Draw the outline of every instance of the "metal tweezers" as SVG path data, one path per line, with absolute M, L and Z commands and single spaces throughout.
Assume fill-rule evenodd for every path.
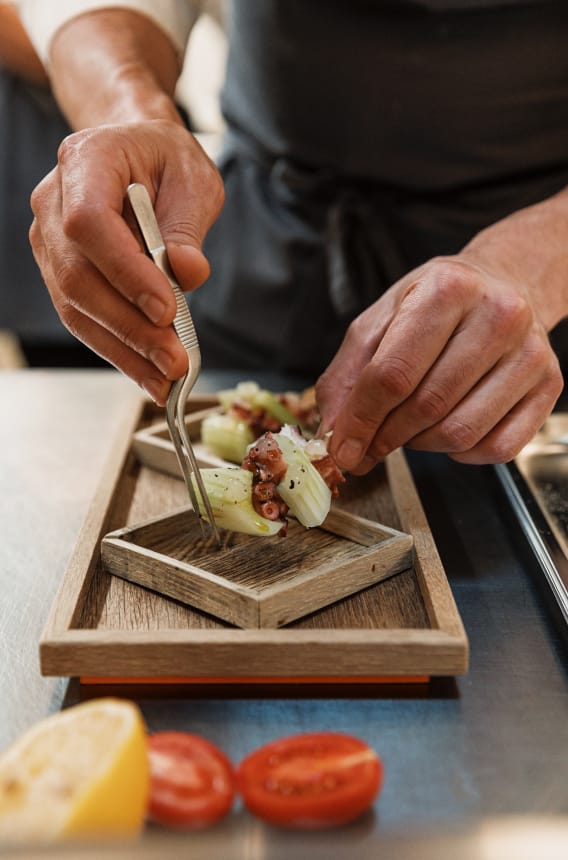
M 173 383 L 166 405 L 166 417 L 170 433 L 194 511 L 204 534 L 203 520 L 200 515 L 200 507 L 192 478 L 193 473 L 208 521 L 218 545 L 220 545 L 220 537 L 211 506 L 195 456 L 185 421 L 185 408 L 187 399 L 197 380 L 201 366 L 201 354 L 192 318 L 184 295 L 173 274 L 148 191 L 142 183 L 132 183 L 127 190 L 127 196 L 144 242 L 147 253 L 167 278 L 176 298 L 177 310 L 173 325 L 182 344 L 188 353 L 189 369 L 183 377 Z

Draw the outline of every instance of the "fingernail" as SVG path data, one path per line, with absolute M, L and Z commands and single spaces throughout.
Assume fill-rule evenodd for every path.
M 336 459 L 337 463 L 340 468 L 349 469 L 355 467 L 360 461 L 365 449 L 359 439 L 347 438 L 341 444 L 338 450 Z
M 143 389 L 158 405 L 162 405 L 165 401 L 164 392 L 164 381 L 156 378 L 148 378 L 139 383 Z
M 150 350 L 149 357 L 153 364 L 167 377 L 172 366 L 172 358 L 165 350 L 158 348 Z
M 376 458 L 368 456 L 365 456 L 360 464 L 360 469 L 366 472 L 373 468 L 376 464 L 380 458 Z
M 138 306 L 142 311 L 152 322 L 157 323 L 161 320 L 165 312 L 166 306 L 160 299 L 150 294 L 143 294 L 138 299 Z

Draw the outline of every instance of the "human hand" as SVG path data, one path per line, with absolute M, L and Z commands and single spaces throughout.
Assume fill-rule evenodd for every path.
M 127 187 L 132 181 L 146 184 L 151 196 L 172 267 L 181 288 L 188 291 L 200 285 L 209 275 L 209 265 L 200 248 L 205 235 L 219 213 L 223 200 L 223 186 L 218 172 L 192 135 L 181 125 L 164 119 L 121 125 L 108 125 L 71 134 L 61 145 L 57 167 L 33 191 L 32 208 L 35 216 L 30 232 L 31 246 L 58 314 L 64 325 L 79 339 L 143 387 L 159 405 L 164 405 L 172 382 L 187 370 L 187 356 L 172 326 L 176 311 L 175 299 L 167 279 L 144 252 L 129 225 L 123 206 Z
M 433 259 L 405 276 L 352 323 L 338 352 L 317 384 L 316 391 L 322 419 L 321 432 L 334 428 L 329 450 L 343 469 L 363 475 L 399 445 L 418 450 L 445 452 L 458 462 L 475 464 L 507 462 L 529 441 L 550 412 L 562 389 L 562 376 L 544 328 L 532 304 L 528 290 L 510 278 L 495 275 L 471 254 Z

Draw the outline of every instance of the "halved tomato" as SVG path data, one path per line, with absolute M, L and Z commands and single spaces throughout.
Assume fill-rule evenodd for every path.
M 189 733 L 172 731 L 155 733 L 147 738 L 151 780 L 149 817 L 158 823 L 181 828 L 198 828 L 211 825 L 225 815 L 231 808 L 235 793 L 235 772 L 230 760 L 218 747 L 204 738 Z
M 382 786 L 384 766 L 374 750 L 358 738 L 340 733 L 324 732 L 297 735 L 276 740 L 254 751 L 243 760 L 237 770 L 237 786 L 248 809 L 254 814 L 272 824 L 289 827 L 320 828 L 344 824 L 356 818 L 370 806 Z

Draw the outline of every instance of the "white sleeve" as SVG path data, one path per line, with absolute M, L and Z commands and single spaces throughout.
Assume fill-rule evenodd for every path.
M 103 8 L 126 8 L 142 13 L 152 19 L 168 36 L 182 57 L 184 53 L 189 35 L 197 14 L 198 3 L 191 0 L 122 0 L 114 3 L 107 0 L 20 0 L 19 6 L 22 19 L 38 53 L 45 64 L 49 67 L 49 50 L 52 38 L 58 29 L 69 20 L 86 12 Z

